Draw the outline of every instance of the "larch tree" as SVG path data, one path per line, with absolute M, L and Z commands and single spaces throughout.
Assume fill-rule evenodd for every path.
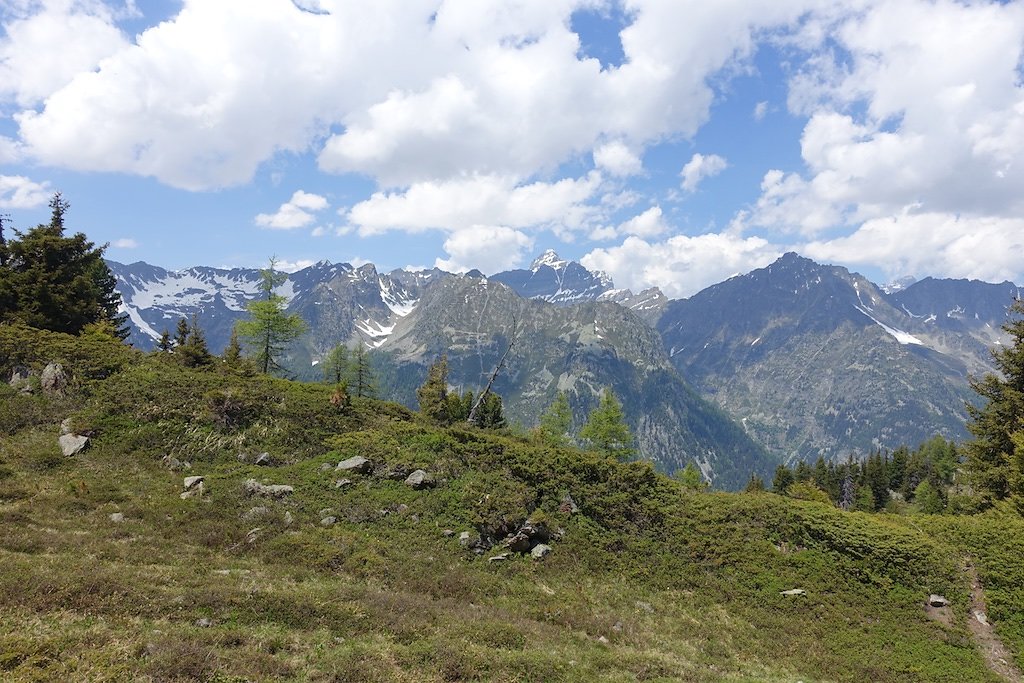
M 567 446 L 572 442 L 569 433 L 571 428 L 572 414 L 567 395 L 564 391 L 558 391 L 553 401 L 540 416 L 538 431 L 545 440 L 553 445 L 560 446 Z
M 272 257 L 267 268 L 261 270 L 261 291 L 264 296 L 247 304 L 250 319 L 237 322 L 238 335 L 252 351 L 257 366 L 263 374 L 283 371 L 280 360 L 288 346 L 307 331 L 307 325 L 298 314 L 286 314 L 285 309 L 286 302 L 285 298 L 275 293 L 274 289 L 286 279 L 285 275 L 276 271 L 276 261 Z
M 609 387 L 603 391 L 599 405 L 589 415 L 586 423 L 579 432 L 579 439 L 590 448 L 610 456 L 620 461 L 626 461 L 635 456 L 634 439 L 625 418 L 621 405 Z

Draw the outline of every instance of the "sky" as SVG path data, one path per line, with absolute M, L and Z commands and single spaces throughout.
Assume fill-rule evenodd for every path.
M 611 275 L 618 287 L 661 287 L 670 297 L 685 297 L 732 275 L 765 266 L 787 250 L 859 271 L 880 284 L 906 275 L 1024 281 L 1024 3 L 936 0 L 475 0 L 120 0 L 0 0 L 0 212 L 22 231 L 49 218 L 47 203 L 56 190 L 71 204 L 66 225 L 107 247 L 108 258 L 178 269 L 194 265 L 263 266 L 272 255 L 288 270 L 320 261 L 492 272 L 526 266 L 546 248 Z

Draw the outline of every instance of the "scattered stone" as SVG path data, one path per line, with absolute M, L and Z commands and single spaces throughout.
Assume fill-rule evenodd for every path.
M 948 600 L 943 596 L 935 594 L 931 594 L 929 598 L 929 604 L 933 607 L 944 607 L 950 604 Z
M 337 517 L 333 516 L 327 516 L 322 518 L 320 522 L 321 526 L 325 526 L 326 527 L 334 525 L 337 521 Z
M 974 611 L 973 614 L 976 620 L 981 624 L 987 627 L 989 624 L 986 613 L 982 611 Z
M 249 459 L 249 456 L 245 453 L 241 452 L 237 454 L 236 458 L 238 462 L 243 463 L 247 463 Z
M 654 609 L 651 604 L 641 601 L 636 601 L 635 606 L 640 610 L 649 613 L 654 613 Z
M 22 393 L 32 393 L 33 389 L 31 382 L 32 373 L 30 369 L 24 366 L 18 366 L 12 369 L 9 386 L 18 390 Z
M 204 482 L 204 476 L 190 476 L 184 478 L 183 483 L 183 487 L 185 491 L 189 491 L 203 484 Z
M 117 512 L 109 515 L 110 521 L 116 523 L 121 523 L 125 521 L 125 517 L 123 513 Z
M 613 631 L 620 633 L 623 631 L 624 627 L 621 621 L 617 621 L 612 627 Z
M 418 469 L 411 473 L 405 480 L 405 484 L 415 490 L 419 490 L 433 487 L 435 483 L 433 476 L 421 469 Z
M 71 457 L 81 453 L 89 445 L 89 437 L 85 436 L 69 434 L 64 434 L 59 437 L 58 442 L 64 456 Z
M 525 553 L 530 551 L 531 547 L 531 543 L 529 537 L 522 533 L 517 533 L 506 540 L 505 545 L 511 550 L 518 553 Z
M 419 517 L 417 514 L 413 514 L 410 516 L 410 520 L 414 523 L 418 523 L 419 521 Z
M 70 416 L 61 421 L 60 426 L 60 430 L 59 434 L 62 435 L 72 434 L 74 433 L 71 427 L 72 419 Z
M 806 595 L 806 590 L 797 588 L 796 589 L 792 589 L 780 592 L 780 595 L 787 596 L 797 596 Z
M 353 472 L 361 474 L 366 474 L 372 471 L 374 465 L 367 458 L 360 456 L 354 456 L 338 463 L 334 470 L 339 471 Z
M 255 465 L 268 467 L 274 465 L 274 463 L 270 456 L 268 452 L 263 452 L 256 456 L 254 463 Z
M 471 533 L 468 531 L 464 531 L 459 534 L 459 541 L 460 545 L 467 547 L 470 545 L 471 537 Z
M 342 489 L 352 485 L 353 484 L 352 480 L 346 478 L 344 479 L 340 479 L 335 482 L 335 489 Z
M 507 560 L 510 554 L 506 552 L 507 553 L 501 553 L 492 557 L 488 558 L 488 562 L 502 562 Z
M 268 516 L 270 513 L 270 509 L 264 506 L 256 506 L 241 514 L 241 519 L 244 521 L 253 521 Z
M 398 481 L 406 480 L 413 471 L 411 468 L 401 465 L 397 465 L 383 472 L 383 476 L 388 479 Z
M 454 537 L 455 533 L 454 530 L 450 529 L 446 529 L 444 530 L 443 530 L 442 534 L 445 538 L 449 538 Z
M 294 487 L 287 485 L 264 485 L 254 479 L 247 479 L 243 485 L 243 489 L 247 495 L 258 495 L 271 497 L 279 499 L 289 496 L 294 492 Z
M 608 638 L 602 635 L 597 638 L 598 642 L 604 645 L 608 645 L 610 641 L 609 642 Z
M 409 506 L 403 503 L 398 505 L 397 510 L 398 513 L 403 514 L 408 511 L 409 507 Z
M 570 493 L 566 493 L 562 498 L 559 509 L 562 513 L 574 514 L 579 512 L 579 508 Z
M 60 396 L 64 396 L 68 383 L 68 378 L 62 366 L 58 363 L 51 362 L 46 365 L 40 377 L 40 385 L 44 393 L 53 394 Z
M 334 466 L 330 463 L 322 463 L 319 468 L 319 471 L 323 472 L 331 470 Z
M 171 455 L 165 455 L 161 460 L 162 464 L 168 469 L 174 472 L 191 469 L 190 463 L 182 461 Z
M 262 534 L 262 528 L 257 527 L 250 530 L 247 534 L 245 539 L 248 544 L 253 544 Z
M 551 546 L 544 544 L 538 544 L 529 552 L 534 560 L 543 560 L 552 550 Z
M 293 523 L 294 519 L 290 511 L 286 511 L 283 518 L 283 522 L 286 527 L 290 527 Z
M 212 620 L 204 617 L 199 619 L 194 622 L 195 626 L 202 628 L 208 628 L 213 626 Z

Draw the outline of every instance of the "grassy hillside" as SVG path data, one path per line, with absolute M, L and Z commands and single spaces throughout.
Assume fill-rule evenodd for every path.
M 0 327 L 0 370 L 61 360 L 75 376 L 64 398 L 0 387 L 0 674 L 4 680 L 623 681 L 995 681 L 966 631 L 968 585 L 960 564 L 969 550 L 992 587 L 990 616 L 1015 652 L 1021 652 L 1022 556 L 1001 557 L 1020 540 L 1019 529 L 990 516 L 965 521 L 844 513 L 826 505 L 769 495 L 704 494 L 685 490 L 644 463 L 621 464 L 575 449 L 552 449 L 509 434 L 431 426 L 401 406 L 365 400 L 343 410 L 331 404 L 331 388 L 213 370 L 193 371 L 105 343 Z M 551 553 L 541 561 L 504 549 L 499 542 L 528 519 L 550 532 Z M 69 416 L 72 431 L 92 436 L 89 449 L 68 459 L 57 448 L 58 425 Z M 923 606 L 930 592 L 951 598 L 948 623 L 929 618 Z M 281 499 L 245 491 L 248 479 L 295 487 Z M 366 474 L 334 471 L 339 460 L 366 456 L 374 467 Z M 436 486 L 415 490 L 403 481 L 417 467 L 433 475 Z M 462 532 L 498 543 L 478 554 L 458 540 Z M 186 476 L 204 476 L 202 496 L 181 497 Z M 269 467 L 252 462 L 263 451 L 272 458 Z M 805 595 L 780 595 L 796 587 Z

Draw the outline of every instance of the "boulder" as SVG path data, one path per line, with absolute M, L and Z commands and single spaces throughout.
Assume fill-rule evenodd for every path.
M 342 489 L 352 485 L 354 483 L 349 479 L 346 478 L 337 480 L 336 479 L 335 486 L 336 489 Z
M 9 381 L 9 386 L 20 391 L 22 393 L 32 393 L 33 389 L 31 380 L 32 376 L 32 372 L 29 368 L 22 366 L 16 366 L 11 373 L 11 377 Z
M 374 465 L 367 458 L 360 456 L 354 456 L 338 463 L 335 469 L 336 471 L 353 472 L 361 474 L 366 474 L 372 471 Z
M 294 521 L 293 517 L 290 511 L 286 511 L 283 517 L 283 523 L 286 527 L 290 527 Z
M 256 506 L 241 514 L 241 519 L 244 521 L 254 521 L 264 517 L 270 514 L 270 509 L 264 506 Z
M 190 463 L 182 461 L 175 457 L 170 455 L 166 455 L 161 460 L 162 464 L 168 469 L 173 472 L 191 469 Z
M 40 377 L 40 385 L 44 393 L 53 394 L 60 396 L 64 396 L 68 383 L 68 378 L 63 368 L 59 363 L 51 362 L 46 365 Z
M 787 596 L 799 596 L 806 595 L 806 590 L 797 588 L 783 591 L 780 591 L 780 595 Z
M 68 417 L 61 421 L 60 426 L 60 430 L 59 434 L 62 435 L 72 434 L 74 433 L 71 426 L 72 418 Z
M 509 553 L 501 553 L 488 558 L 488 562 L 502 562 L 507 560 L 509 556 Z
M 529 537 L 522 533 L 517 533 L 505 540 L 505 545 L 511 550 L 518 553 L 525 553 L 530 551 L 531 547 L 531 542 Z
M 531 557 L 535 560 L 543 560 L 552 550 L 551 546 L 544 544 L 538 544 L 530 551 Z
M 121 523 L 125 521 L 125 517 L 123 513 L 117 512 L 109 515 L 110 521 L 116 523 Z
M 454 537 L 455 533 L 454 530 L 450 529 L 446 529 L 444 530 L 443 530 L 442 534 L 445 538 L 449 538 Z
M 185 491 L 189 491 L 195 488 L 203 485 L 204 481 L 204 476 L 190 476 L 184 478 L 183 483 L 183 488 Z
M 212 620 L 204 617 L 197 620 L 194 623 L 195 626 L 201 628 L 209 628 L 213 626 Z
M 434 478 L 422 469 L 418 469 L 411 473 L 405 480 L 405 484 L 415 490 L 420 490 L 426 488 L 434 487 Z
M 254 479 L 247 479 L 243 485 L 243 489 L 246 494 L 251 496 L 254 495 L 265 496 L 280 499 L 291 495 L 294 491 L 294 487 L 287 485 L 264 485 Z
M 274 463 L 270 456 L 268 452 L 263 452 L 255 457 L 254 464 L 258 466 L 273 466 Z
M 327 516 L 322 518 L 320 522 L 321 526 L 325 526 L 326 527 L 334 525 L 337 521 L 337 517 L 333 516 Z
M 59 437 L 58 441 L 62 452 L 64 456 L 69 457 L 76 455 L 86 449 L 89 443 L 89 437 L 70 434 L 64 434 Z
M 471 533 L 468 531 L 464 531 L 459 534 L 459 542 L 461 546 L 467 547 L 471 544 Z
M 944 607 L 950 604 L 948 600 L 943 596 L 935 594 L 931 594 L 928 601 L 929 605 L 933 607 Z

